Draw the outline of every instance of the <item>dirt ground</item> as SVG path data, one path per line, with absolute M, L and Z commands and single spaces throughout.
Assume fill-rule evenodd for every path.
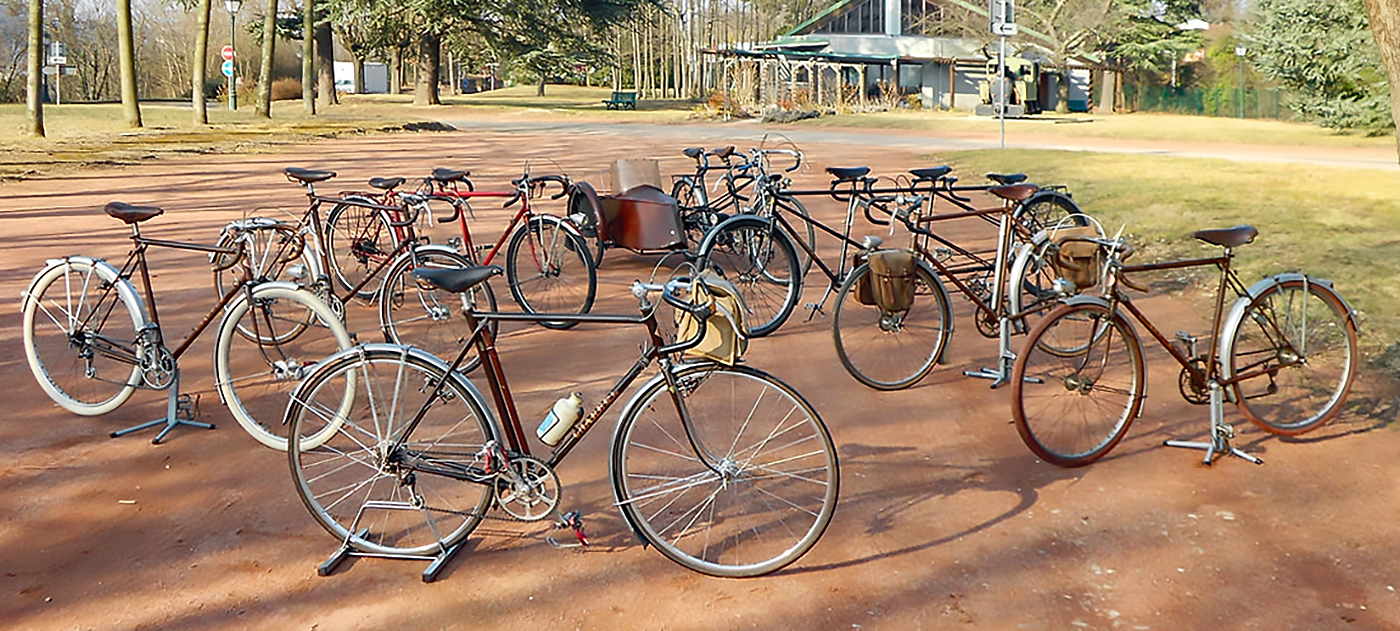
M 910 391 L 879 394 L 846 375 L 834 354 L 827 319 L 798 313 L 774 336 L 753 342 L 747 360 L 793 384 L 818 408 L 840 449 L 842 485 L 837 513 L 823 539 L 801 561 L 772 576 L 743 580 L 714 579 L 685 570 L 634 540 L 611 502 L 606 463 L 607 427 L 593 433 L 560 468 L 567 508 L 582 511 L 594 545 L 584 550 L 555 550 L 543 539 L 547 526 L 486 522 L 435 584 L 421 583 L 422 562 L 355 559 L 323 579 L 315 571 L 337 543 L 314 523 L 293 492 L 284 454 L 257 445 L 235 423 L 213 393 L 211 333 L 184 358 L 185 391 L 201 394 L 201 419 L 219 424 L 217 431 L 179 429 L 167 443 L 152 447 L 149 433 L 110 440 L 107 433 L 163 414 L 164 393 L 142 392 L 106 417 L 80 418 L 52 405 L 33 381 L 21 347 L 17 296 L 47 257 L 79 253 L 122 259 L 127 230 L 99 210 L 110 199 L 162 205 L 168 213 L 142 227 L 148 235 L 212 243 L 222 225 L 247 213 L 299 212 L 305 198 L 279 174 L 284 165 L 334 169 L 347 189 L 375 175 L 424 175 L 433 165 L 470 169 L 479 188 L 503 188 L 527 159 L 550 158 L 572 175 L 596 181 L 612 158 L 662 157 L 664 173 L 686 171 L 683 146 L 725 144 L 721 129 L 706 128 L 687 141 L 635 135 L 475 132 L 354 138 L 323 142 L 278 155 L 198 156 L 117 170 L 97 170 L 0 186 L 0 354 L 5 422 L 0 424 L 0 626 L 17 629 L 380 629 L 384 628 L 659 629 L 1242 629 L 1400 629 L 1400 543 L 1395 526 L 1400 497 L 1393 473 L 1400 444 L 1393 398 L 1375 376 L 1364 375 L 1343 417 L 1313 434 L 1286 440 L 1266 435 L 1227 410 L 1239 433 L 1236 444 L 1266 460 L 1264 467 L 1232 459 L 1201 467 L 1198 453 L 1160 447 L 1163 438 L 1202 436 L 1208 409 L 1185 404 L 1176 393 L 1177 371 L 1161 349 L 1150 349 L 1150 395 L 1143 415 L 1108 459 L 1073 471 L 1036 462 L 1011 426 L 1007 394 L 960 372 L 993 363 L 997 345 L 975 333 L 967 301 L 955 300 L 958 327 L 944 365 Z M 568 389 L 596 402 L 633 359 L 642 331 L 594 326 L 561 333 L 519 328 L 505 337 L 503 357 L 527 425 Z M 167 337 L 176 342 L 214 305 L 207 263 L 198 255 L 158 250 L 151 259 Z M 868 164 L 883 174 L 929 164 L 913 150 L 879 144 L 803 144 L 815 168 L 798 179 L 822 187 L 820 167 Z M 655 259 L 612 251 L 601 269 L 600 311 L 629 312 L 628 281 L 649 275 Z M 1141 305 L 1167 331 L 1206 332 L 1209 297 L 1191 293 L 1147 298 Z M 350 325 L 362 341 L 378 339 L 373 309 L 352 307 Z M 481 206 L 473 233 L 491 236 L 504 226 L 504 210 Z M 950 232 L 962 240 L 991 238 L 987 225 L 973 222 Z M 839 219 L 841 208 L 829 202 L 809 205 L 822 218 Z M 811 275 L 804 302 L 820 299 L 820 275 Z

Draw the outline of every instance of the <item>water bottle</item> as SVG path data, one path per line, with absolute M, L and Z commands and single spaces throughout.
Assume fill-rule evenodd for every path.
M 574 392 L 570 396 L 558 399 L 537 430 L 537 435 L 546 445 L 555 446 L 571 428 L 581 415 L 583 401 L 581 393 Z

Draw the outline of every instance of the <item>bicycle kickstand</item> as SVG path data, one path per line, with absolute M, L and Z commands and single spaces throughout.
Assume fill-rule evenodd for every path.
M 168 393 L 167 411 L 165 417 L 157 419 L 121 430 L 111 432 L 110 436 L 114 438 L 161 425 L 165 426 L 151 442 L 159 445 L 171 431 L 177 427 L 182 425 L 205 429 L 215 429 L 214 424 L 195 421 L 197 406 L 197 399 L 192 401 L 189 395 L 179 395 L 180 371 L 178 367 L 173 372 L 172 380 L 167 389 Z
M 1229 441 L 1234 437 L 1233 427 L 1223 421 L 1223 390 L 1217 381 L 1209 381 L 1211 424 L 1209 442 L 1202 442 L 1175 440 L 1166 440 L 1164 446 L 1203 450 L 1207 451 L 1202 464 L 1211 466 L 1217 454 L 1225 456 L 1235 456 L 1261 466 L 1262 460 L 1231 445 Z
M 988 379 L 992 380 L 990 389 L 996 389 L 1009 383 L 1016 356 L 1011 349 L 1011 323 L 1009 318 L 1002 316 L 999 320 L 999 327 L 998 364 L 996 368 L 984 368 L 977 370 L 969 370 L 962 372 L 967 377 Z M 1026 377 L 1025 381 L 1029 383 L 1043 383 L 1040 378 Z

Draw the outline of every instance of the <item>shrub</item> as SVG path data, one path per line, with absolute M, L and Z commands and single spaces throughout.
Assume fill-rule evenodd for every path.
M 271 87 L 271 98 L 274 101 L 287 100 L 294 100 L 302 98 L 302 85 L 299 79 L 288 77 L 273 80 Z

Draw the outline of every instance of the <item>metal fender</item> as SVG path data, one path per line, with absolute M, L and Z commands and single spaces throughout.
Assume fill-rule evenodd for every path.
M 708 253 L 717 234 L 721 233 L 721 228 L 726 228 L 730 225 L 748 223 L 756 223 L 766 228 L 771 228 L 771 220 L 767 218 L 748 214 L 736 214 L 722 222 L 710 230 L 705 236 L 698 251 L 703 254 Z
M 37 282 L 55 268 L 67 266 L 71 263 L 84 264 L 91 266 L 102 280 L 114 284 L 117 291 L 122 298 L 137 306 L 142 321 L 138 325 L 138 329 L 149 324 L 149 314 L 140 295 L 129 280 L 120 277 L 120 272 L 113 266 L 102 259 L 79 255 L 73 255 L 58 259 L 47 259 L 45 267 L 36 274 L 22 294 L 21 311 L 27 306 Z
M 1111 310 L 1111 305 L 1102 297 L 1094 295 L 1080 294 L 1076 294 L 1065 301 L 1065 305 L 1074 306 L 1088 304 L 1099 306 L 1107 310 Z
M 1354 308 L 1334 289 L 1332 281 L 1325 279 L 1316 279 L 1297 272 L 1281 273 L 1258 281 L 1247 290 L 1245 295 L 1235 301 L 1226 317 L 1220 333 L 1220 340 L 1218 358 L 1227 378 L 1234 377 L 1228 359 L 1233 353 L 1232 343 L 1239 326 L 1243 323 L 1244 313 L 1252 301 L 1274 286 L 1290 282 L 1304 282 L 1308 285 L 1319 287 L 1337 299 L 1345 309 L 1348 322 L 1353 328 L 1357 327 Z
M 557 224 L 562 226 L 566 232 L 582 239 L 584 236 L 579 228 L 572 221 L 549 214 L 535 214 L 530 220 L 531 224 L 547 222 Z

